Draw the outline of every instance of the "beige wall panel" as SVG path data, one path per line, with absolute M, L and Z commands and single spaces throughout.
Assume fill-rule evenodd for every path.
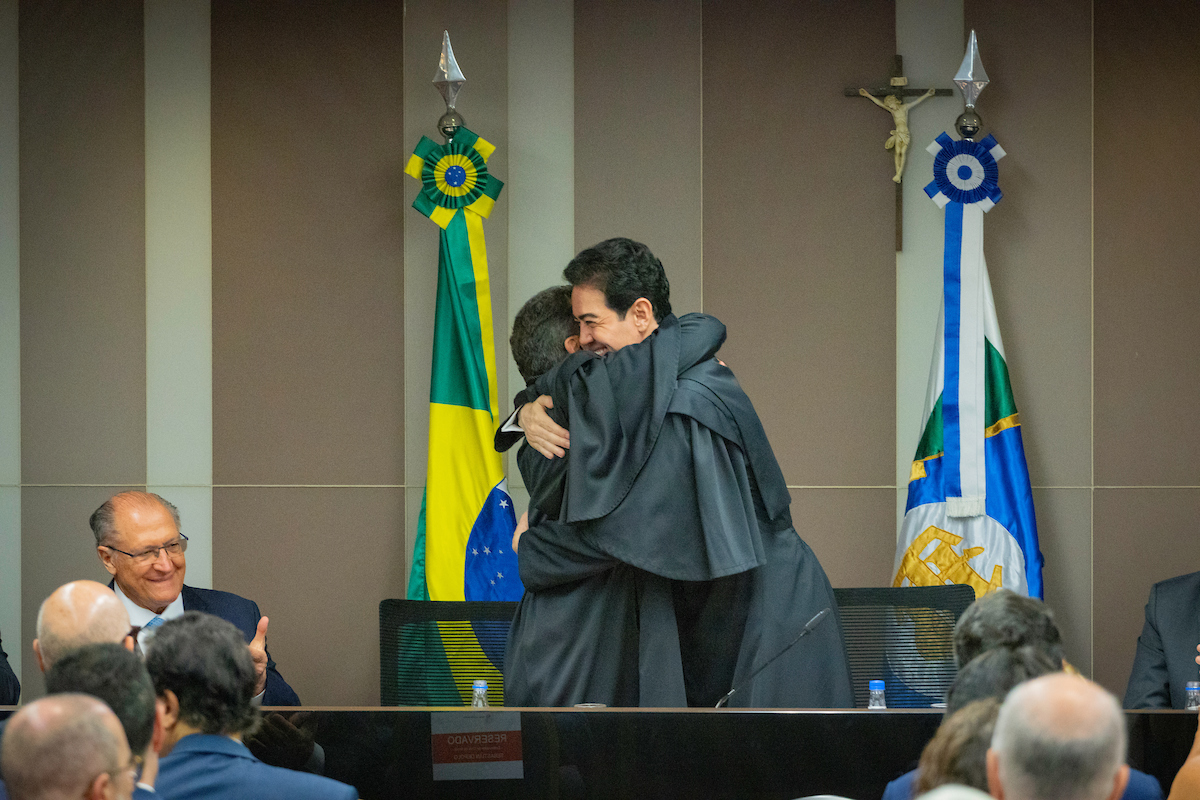
M 1091 493 L 1088 489 L 1040 489 L 1033 492 L 1038 521 L 1040 545 L 1045 561 L 1044 573 L 1045 601 L 1053 610 L 1064 641 L 1064 650 L 1066 659 L 1085 675 L 1092 675 L 1093 645 L 1093 578 L 1092 574 Z
M 832 584 L 837 587 L 867 587 L 891 585 L 895 552 L 895 491 L 891 489 L 793 489 L 791 511 L 795 528 L 818 556 Z
M 88 579 L 106 583 L 111 579 L 98 557 L 88 520 L 93 511 L 112 495 L 137 486 L 115 486 L 111 487 L 25 487 L 22 492 L 21 513 L 22 546 L 21 555 L 22 590 L 21 595 L 21 612 L 24 641 L 9 643 L 9 649 L 23 649 L 22 700 L 27 702 L 44 695 L 44 685 L 30 645 L 36 634 L 36 617 L 42 601 L 58 586 L 73 580 Z
M 888 132 L 888 116 L 864 99 L 843 97 L 844 87 L 873 85 L 886 76 L 894 48 L 894 8 L 891 2 L 794 3 L 795 2 L 705 3 L 703 24 L 704 82 L 704 309 L 729 325 L 729 339 L 722 353 L 757 406 L 789 485 L 894 485 L 895 419 L 895 323 L 894 184 L 890 181 L 891 156 L 881 148 Z
M 577 251 L 614 236 L 625 236 L 646 243 L 662 261 L 671 284 L 672 307 L 677 314 L 702 309 L 702 94 L 701 1 L 578 0 L 575 4 L 575 225 Z
M 1095 679 L 1120 696 L 1124 693 L 1144 619 L 1144 608 L 1153 583 L 1200 569 L 1200 537 L 1196 536 L 1197 521 L 1200 517 L 1200 489 L 1098 489 L 1095 493 L 1094 540 L 1095 618 L 1103 623 L 1095 627 Z
M 403 411 L 404 371 L 402 230 L 404 163 L 401 54 L 403 7 L 399 1 L 349 5 L 213 2 L 212 36 L 213 356 L 214 482 L 218 484 L 401 484 L 403 480 Z M 214 538 L 219 562 L 222 536 L 233 532 L 218 530 Z
M 985 133 L 992 133 L 1009 154 L 998 163 L 1004 200 L 986 215 L 986 255 L 1010 373 L 1023 426 L 1026 455 L 1034 485 L 1088 485 L 1091 478 L 1091 145 L 1088 134 L 1091 111 L 1091 0 L 993 2 L 989 0 L 967 0 L 964 9 L 966 28 L 976 30 L 983 60 L 991 81 L 978 103 Z
M 79 0 L 75 2 L 24 2 L 19 10 L 20 64 L 20 215 L 22 479 L 25 483 L 114 483 L 146 480 L 145 383 L 143 15 L 141 0 L 96 4 Z
M 1128 0 L 1096 3 L 1095 19 L 1096 171 L 1095 230 L 1096 482 L 1101 485 L 1200 485 L 1200 431 L 1194 423 L 1195 409 L 1200 403 L 1200 352 L 1195 343 L 1200 340 L 1200 274 L 1194 265 L 1200 246 L 1200 227 L 1196 223 L 1196 195 L 1200 188 L 1200 163 L 1190 156 L 1180 157 L 1181 137 L 1200 128 L 1200 107 L 1180 99 L 1180 88 L 1200 81 L 1200 63 L 1182 54 L 1195 53 L 1200 43 L 1200 5 L 1186 0 L 1149 4 Z
M 405 562 L 403 540 L 399 535 L 403 521 L 403 489 L 334 489 L 218 488 L 214 490 L 214 529 L 227 550 L 236 549 L 239 557 L 222 557 L 219 549 L 214 564 L 214 586 L 253 599 L 269 619 L 269 647 L 279 669 L 306 705 L 374 706 L 379 702 L 378 605 L 381 599 L 404 596 Z

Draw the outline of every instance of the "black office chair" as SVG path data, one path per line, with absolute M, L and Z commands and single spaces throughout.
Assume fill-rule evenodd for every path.
M 385 599 L 379 605 L 380 635 L 380 683 L 381 705 L 460 706 L 471 704 L 473 680 L 487 680 L 489 704 L 503 705 L 503 664 L 508 632 L 517 602 L 465 601 L 419 601 Z
M 957 673 L 953 650 L 953 629 L 960 615 L 975 599 L 974 590 L 965 584 L 927 587 L 849 588 L 834 589 L 849 659 L 856 707 L 867 708 L 870 679 L 885 680 L 885 697 L 888 708 L 928 708 L 944 701 L 945 694 Z

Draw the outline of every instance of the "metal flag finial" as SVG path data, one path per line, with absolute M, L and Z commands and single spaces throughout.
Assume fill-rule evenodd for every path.
M 960 67 L 954 78 L 954 82 L 960 89 L 967 109 L 974 109 L 977 99 L 989 80 L 980 58 L 975 31 L 973 29 L 970 34 L 967 49 Z
M 452 140 L 459 129 L 465 126 L 464 118 L 456 111 L 456 100 L 458 93 L 466 81 L 455 59 L 448 32 L 444 30 L 442 48 L 438 68 L 432 81 L 445 100 L 446 111 L 438 121 L 437 127 L 448 142 Z

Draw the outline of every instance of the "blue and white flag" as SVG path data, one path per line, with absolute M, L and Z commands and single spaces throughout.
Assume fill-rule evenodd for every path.
M 1036 598 L 1043 595 L 1042 568 L 1030 482 L 1024 454 L 1020 427 L 983 252 L 983 215 L 1001 199 L 996 162 L 1005 152 L 990 135 L 980 142 L 956 141 L 943 132 L 929 149 L 935 155 L 934 180 L 924 190 L 945 211 L 944 297 L 926 403 L 923 433 L 913 460 L 905 515 L 900 532 L 895 563 L 894 585 L 970 584 L 978 597 L 1001 586 Z

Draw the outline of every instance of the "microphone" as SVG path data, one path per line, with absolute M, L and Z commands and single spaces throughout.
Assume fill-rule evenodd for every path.
M 826 607 L 811 618 L 800 633 L 787 645 L 767 661 L 754 670 L 740 685 L 733 688 L 718 701 L 715 708 L 720 708 L 724 707 L 736 691 L 749 683 L 768 666 L 798 643 L 801 638 L 810 633 L 829 615 L 831 608 Z

